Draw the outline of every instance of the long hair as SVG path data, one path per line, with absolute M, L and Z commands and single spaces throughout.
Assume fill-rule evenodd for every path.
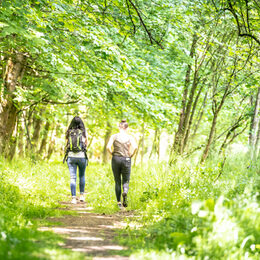
M 67 131 L 66 132 L 66 138 L 70 137 L 69 136 L 69 131 L 72 129 L 80 129 L 82 131 L 82 135 L 85 137 L 86 137 L 86 133 L 84 124 L 81 118 L 77 116 L 75 116 L 72 120 L 69 126 Z

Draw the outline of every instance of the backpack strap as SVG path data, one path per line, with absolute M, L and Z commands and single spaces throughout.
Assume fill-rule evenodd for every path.
M 77 146 L 80 150 L 81 149 L 80 144 L 80 140 L 82 136 L 82 131 L 80 130 L 78 130 L 79 132 L 77 136 Z
M 72 138 L 70 133 L 69 138 L 70 150 L 72 151 L 73 148 L 72 143 Z

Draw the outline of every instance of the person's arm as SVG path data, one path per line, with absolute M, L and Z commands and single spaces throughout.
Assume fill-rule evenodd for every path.
M 114 141 L 115 135 L 112 135 L 110 138 L 106 148 L 109 153 L 112 154 L 112 146 Z
M 130 157 L 133 157 L 135 154 L 137 150 L 138 146 L 136 142 L 134 137 L 131 137 L 130 140 L 131 144 L 131 148 L 132 152 L 131 151 Z

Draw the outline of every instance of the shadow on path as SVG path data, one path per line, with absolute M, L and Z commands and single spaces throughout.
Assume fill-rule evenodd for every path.
M 63 223 L 60 226 L 42 227 L 38 230 L 45 231 L 50 230 L 65 237 L 65 242 L 62 247 L 70 249 L 74 251 L 81 252 L 94 259 L 129 259 L 127 249 L 115 243 L 115 239 L 118 234 L 116 231 L 126 226 L 123 220 L 124 217 L 131 217 L 132 213 L 128 211 L 122 211 L 116 214 L 111 215 L 97 214 L 91 212 L 92 208 L 86 207 L 85 203 L 73 205 L 69 203 L 61 202 L 61 204 L 67 206 L 66 210 L 72 210 L 78 212 L 77 216 L 66 215 L 59 218 L 49 218 L 48 220 L 52 223 Z

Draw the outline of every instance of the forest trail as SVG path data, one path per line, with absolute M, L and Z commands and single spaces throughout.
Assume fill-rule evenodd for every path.
M 41 227 L 40 231 L 52 231 L 65 237 L 65 241 L 61 246 L 68 249 L 86 254 L 86 259 L 92 259 L 96 260 L 107 259 L 117 259 L 124 260 L 130 258 L 126 256 L 122 256 L 127 249 L 117 244 L 115 241 L 116 236 L 118 235 L 116 231 L 126 226 L 123 218 L 133 216 L 130 211 L 122 210 L 120 212 L 111 215 L 99 214 L 91 212 L 92 208 L 87 207 L 86 203 L 79 203 L 75 205 L 67 202 L 60 202 L 67 207 L 59 210 L 71 210 L 77 213 L 77 215 L 67 215 L 57 218 L 51 218 L 47 219 L 52 223 L 56 223 L 55 225 L 48 227 Z M 57 223 L 61 223 L 61 225 L 57 225 Z

